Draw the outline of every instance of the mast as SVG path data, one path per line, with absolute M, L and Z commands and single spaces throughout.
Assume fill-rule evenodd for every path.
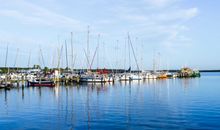
M 141 67 L 143 71 L 144 69 L 143 57 L 144 51 L 143 52 L 144 49 L 143 42 L 141 42 Z
M 118 48 L 119 40 L 117 40 L 116 43 L 116 48 L 115 46 L 116 54 L 116 58 L 115 56 L 116 60 L 116 69 L 115 67 L 116 70 L 116 74 L 119 67 L 118 66 L 118 55 L 117 57 L 118 53 Z
M 65 43 L 66 55 L 66 65 L 68 71 L 68 54 L 67 43 L 65 39 Z
M 8 43 L 7 45 L 6 53 L 5 64 L 5 69 L 7 67 L 7 63 L 8 53 Z
M 126 70 L 126 55 L 127 51 L 126 53 L 127 47 L 127 41 L 125 37 L 125 42 L 124 47 L 125 49 L 124 54 L 125 52 L 124 61 L 124 70 Z
M 59 69 L 60 63 L 60 51 L 58 46 L 57 51 L 58 52 L 57 59 L 57 69 Z
M 74 69 L 75 64 L 76 60 L 76 55 L 77 57 L 76 53 L 73 58 L 73 71 Z
M 57 57 L 58 55 L 57 63 L 57 67 L 60 73 L 60 63 L 61 53 L 63 45 L 62 44 L 60 49 L 58 46 L 57 50 L 58 54 Z M 60 44 L 60 39 L 58 34 L 57 39 L 59 46 Z
M 103 70 L 105 68 L 106 64 L 106 59 L 105 61 L 106 53 L 105 42 L 101 43 L 103 44 L 103 58 L 102 56 L 103 62 Z
M 39 45 L 39 49 L 38 52 L 39 50 L 38 55 L 39 53 L 38 57 L 39 67 L 41 64 L 41 57 L 40 53 L 41 55 L 40 47 Z
M 28 69 L 30 67 L 30 63 L 31 55 L 31 51 L 29 52 L 28 65 Z
M 158 69 L 160 72 L 161 66 L 161 55 L 159 51 L 158 56 Z
M 8 55 L 8 43 L 7 45 L 6 55 L 5 64 L 5 69 L 7 67 L 7 63 Z M 8 68 L 8 72 L 7 72 L 9 75 L 9 66 Z
M 130 50 L 129 37 L 129 32 L 128 35 L 128 47 L 129 59 L 129 69 L 130 67 L 131 68 L 131 58 L 130 54 Z M 131 69 L 130 69 L 130 71 L 131 73 Z
M 99 45 L 97 48 L 97 70 L 99 66 Z M 100 42 L 100 34 L 98 34 L 98 46 Z
M 88 61 L 87 65 L 88 65 L 87 69 L 89 69 L 90 65 L 90 61 L 89 60 L 90 56 L 89 43 L 89 39 L 90 29 L 89 31 L 90 27 L 88 26 L 87 39 L 87 63 Z
M 154 51 L 153 58 L 153 71 L 155 74 L 158 68 L 158 62 L 156 58 L 157 58 L 157 53 L 156 55 Z
M 74 68 L 74 62 L 75 62 L 73 54 L 73 32 L 71 32 L 71 59 L 72 63 L 71 61 L 72 65 L 72 72 Z
M 17 61 L 19 50 L 19 48 L 17 48 L 16 56 L 14 64 L 14 69 L 16 66 Z

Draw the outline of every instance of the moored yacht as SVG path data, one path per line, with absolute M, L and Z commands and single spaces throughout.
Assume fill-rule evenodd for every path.
M 119 81 L 129 81 L 130 74 L 124 73 L 125 74 L 121 74 L 119 77 Z
M 129 80 L 142 80 L 143 78 L 144 77 L 140 74 L 132 74 L 129 76 Z
M 80 82 L 90 82 L 93 83 L 91 82 L 97 83 L 95 82 L 99 83 L 97 82 L 101 83 L 106 82 L 109 80 L 103 75 L 84 75 L 80 77 Z

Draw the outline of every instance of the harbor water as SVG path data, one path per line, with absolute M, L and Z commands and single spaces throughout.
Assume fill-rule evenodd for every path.
M 66 86 L 60 85 L 53 88 L 47 87 L 25 87 L 13 88 L 10 90 L 0 89 L 0 130 L 41 130 L 49 129 L 53 130 L 92 129 L 98 130 L 107 129 L 111 130 L 116 129 L 133 129 L 131 130 L 151 129 L 220 129 L 220 73 L 200 73 L 202 74 L 200 78 L 178 79 L 168 79 L 125 82 L 117 82 L 114 84 L 86 84 L 78 85 L 74 84 Z

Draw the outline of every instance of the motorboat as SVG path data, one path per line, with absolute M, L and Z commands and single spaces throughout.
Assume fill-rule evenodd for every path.
M 54 81 L 43 79 L 36 79 L 32 81 L 28 81 L 28 86 L 32 86 L 41 87 L 54 87 L 55 85 Z

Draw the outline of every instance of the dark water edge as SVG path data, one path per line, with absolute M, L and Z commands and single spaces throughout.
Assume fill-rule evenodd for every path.
M 202 78 L 182 79 L 150 80 L 142 82 L 107 84 L 103 85 L 99 84 L 93 85 L 92 84 L 63 86 L 52 88 L 40 87 L 42 88 L 30 87 L 11 89 L 10 91 L 0 90 L 0 130 L 21 130 L 26 129 L 33 130 L 56 129 L 60 130 L 83 129 L 110 129 L 108 130 L 117 129 L 189 129 L 220 129 L 220 73 L 202 73 Z

